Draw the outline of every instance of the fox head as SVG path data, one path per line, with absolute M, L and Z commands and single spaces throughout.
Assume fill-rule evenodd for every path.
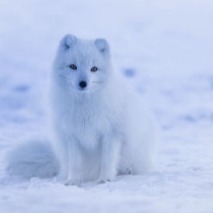
M 57 83 L 60 87 L 68 91 L 72 92 L 72 91 L 84 93 L 88 93 L 102 86 L 107 82 L 110 70 L 110 51 L 108 42 L 104 39 L 88 40 L 84 40 L 80 39 L 73 35 L 66 35 L 60 42 L 58 51 L 55 62 L 54 69 L 54 76 Z

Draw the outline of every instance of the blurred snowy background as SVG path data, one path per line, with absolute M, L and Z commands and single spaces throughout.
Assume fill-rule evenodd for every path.
M 213 2 L 209 0 L 106 0 L 99 1 L 95 0 L 45 0 L 0 0 L 0 212 L 5 213 L 24 212 L 57 212 L 140 212 L 153 213 L 158 212 L 209 213 L 213 212 L 213 63 Z M 21 142 L 26 138 L 35 135 L 42 135 L 46 133 L 44 102 L 42 97 L 47 88 L 48 74 L 51 70 L 52 63 L 59 40 L 67 33 L 71 33 L 83 38 L 91 38 L 104 37 L 110 41 L 114 61 L 119 71 L 124 73 L 129 78 L 129 82 L 141 92 L 141 97 L 147 100 L 162 129 L 163 140 L 160 145 L 157 172 L 143 176 L 132 176 L 118 177 L 115 182 L 99 185 L 88 184 L 80 188 L 73 186 L 66 187 L 51 180 L 45 180 L 33 179 L 27 182 L 12 181 L 6 175 L 4 169 L 6 162 L 4 157 L 8 150 Z

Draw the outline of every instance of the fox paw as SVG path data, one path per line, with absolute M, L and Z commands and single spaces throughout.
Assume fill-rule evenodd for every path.
M 112 181 L 109 179 L 101 179 L 97 181 L 98 184 L 102 184 Z
M 67 186 L 80 186 L 81 185 L 81 181 L 78 180 L 68 179 L 65 181 L 64 180 L 64 185 Z
M 97 182 L 98 184 L 102 184 L 113 181 L 115 178 L 116 177 L 100 177 Z

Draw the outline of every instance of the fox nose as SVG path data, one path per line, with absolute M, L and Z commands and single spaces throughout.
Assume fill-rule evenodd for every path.
M 79 84 L 80 88 L 84 89 L 87 85 L 87 82 L 85 81 L 80 81 Z

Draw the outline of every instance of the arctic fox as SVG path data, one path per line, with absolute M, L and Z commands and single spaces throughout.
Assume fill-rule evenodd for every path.
M 128 84 L 112 67 L 110 49 L 108 42 L 104 39 L 88 40 L 84 40 L 72 35 L 66 35 L 60 42 L 57 54 L 55 60 L 51 77 L 51 105 L 52 128 L 54 135 L 52 142 L 54 153 L 46 146 L 34 143 L 35 151 L 43 153 L 30 155 L 34 148 L 29 144 L 30 148 L 26 148 L 20 155 L 20 149 L 14 151 L 9 163 L 8 170 L 11 174 L 25 175 L 25 177 L 35 176 L 42 177 L 48 177 L 57 173 L 60 180 L 67 184 L 78 184 L 89 181 L 93 181 L 104 182 L 114 180 L 117 174 L 142 174 L 152 169 L 155 146 L 155 142 L 157 138 L 155 121 L 152 117 L 142 101 L 142 97 L 132 88 Z M 32 159 L 40 156 L 41 160 Z M 42 168 L 42 159 L 44 162 L 44 168 Z
M 101 182 L 110 181 L 114 179 L 118 173 L 127 173 L 140 174 L 145 172 L 151 168 L 153 159 L 153 154 L 156 137 L 155 132 L 156 128 L 152 117 L 146 109 L 139 95 L 130 87 L 126 83 L 113 69 L 111 61 L 110 47 L 106 39 L 86 40 L 80 39 L 72 35 L 66 35 L 60 43 L 54 65 L 52 76 L 52 86 L 51 90 L 52 98 L 52 112 L 55 136 L 56 136 L 55 150 L 58 157 L 60 166 L 59 177 L 69 184 L 74 184 L 94 180 Z

